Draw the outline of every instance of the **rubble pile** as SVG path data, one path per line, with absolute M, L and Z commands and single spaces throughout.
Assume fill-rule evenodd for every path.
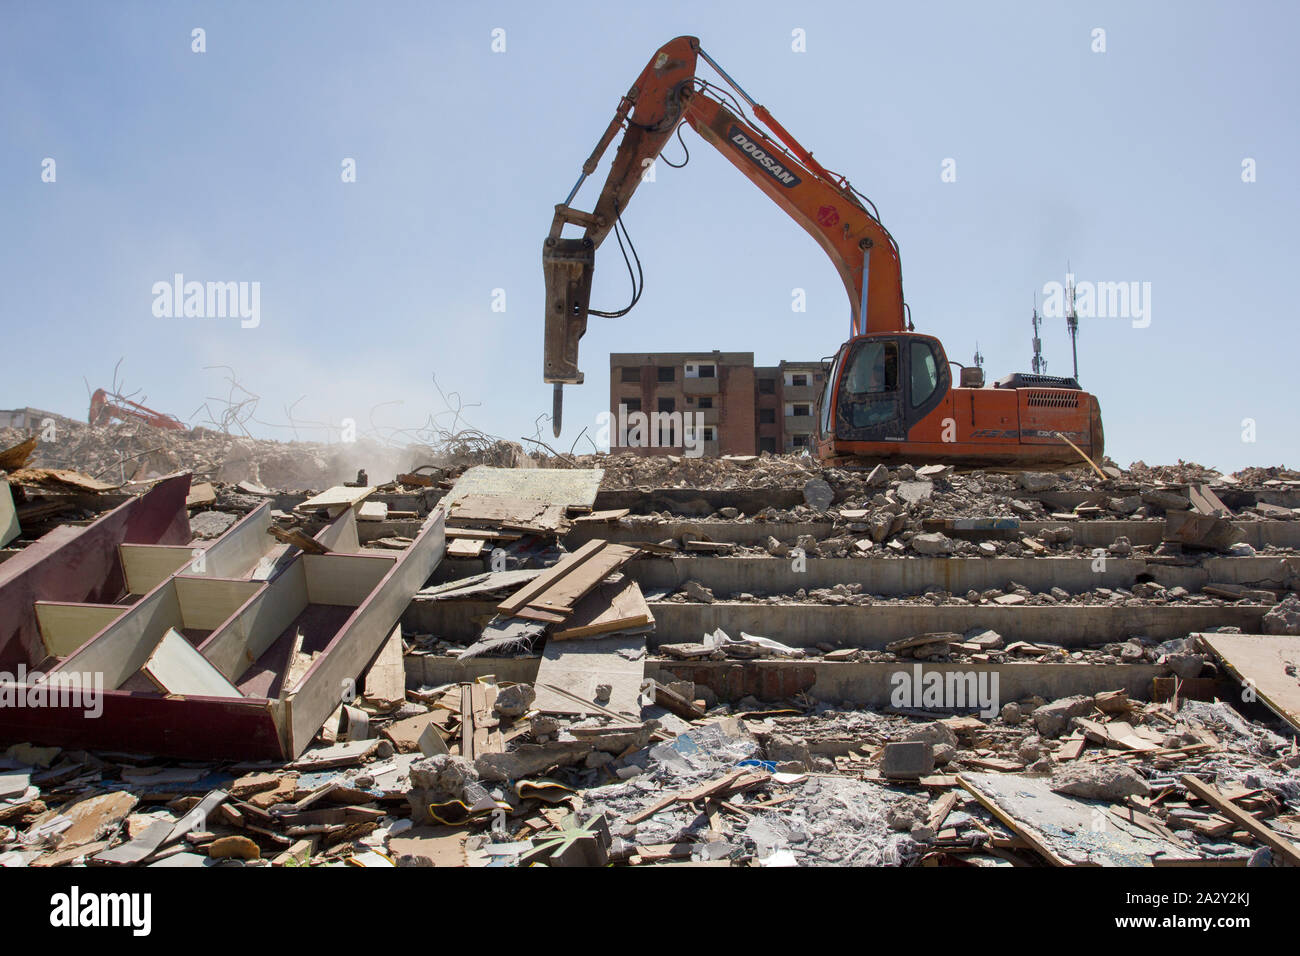
M 277 490 L 320 489 L 353 480 L 359 468 L 368 468 L 380 475 L 410 472 L 420 465 L 464 465 L 482 463 L 514 467 L 526 459 L 519 444 L 499 441 L 487 447 L 464 448 L 411 444 L 397 447 L 362 436 L 353 442 L 276 441 L 229 434 L 201 427 L 184 431 L 169 431 L 134 422 L 94 426 L 62 419 L 53 425 L 53 433 L 40 440 L 30 460 L 30 466 L 69 469 L 119 484 L 188 471 L 204 479 L 232 484 L 246 481 Z M 0 428 L 0 449 L 18 444 L 28 437 L 27 431 Z
M 114 700 L 94 728 L 106 745 L 91 751 L 57 722 L 25 718 L 26 737 L 6 727 L 14 684 L 0 681 L 0 866 L 858 866 L 1295 865 L 1300 863 L 1300 596 L 1300 478 L 1286 469 L 1248 469 L 1232 477 L 1195 465 L 1001 473 L 921 464 L 826 470 L 807 458 L 706 459 L 528 456 L 510 442 L 447 448 L 259 442 L 208 432 L 66 425 L 53 444 L 0 432 L 13 520 L 0 559 L 0 611 L 39 622 L 26 633 L 0 631 L 0 651 L 53 671 L 117 632 L 154 641 L 108 690 L 181 722 L 206 693 L 263 716 L 316 712 L 308 724 L 279 724 L 257 745 L 203 710 L 204 732 L 146 747 Z M 55 574 L 6 589 L 5 563 L 82 574 L 81 539 L 95 540 L 100 579 L 68 599 Z M 206 626 L 132 632 L 122 624 L 201 592 Z M 349 690 L 336 701 L 304 692 L 311 675 L 335 669 Z M 284 629 L 260 634 L 258 600 L 293 602 Z M 124 537 L 120 515 L 131 509 L 159 538 Z M 90 635 L 59 620 L 67 605 L 96 622 Z
M 1134 826 L 1173 861 L 1237 857 L 1262 866 L 1289 855 L 1271 841 L 1300 838 L 1300 756 L 1289 741 L 1220 702 L 1141 703 L 1118 691 L 1049 701 L 1036 697 L 1007 702 L 993 716 L 940 717 L 866 711 L 805 699 L 761 707 L 754 699 L 716 705 L 695 721 L 642 716 L 633 720 L 555 718 L 531 708 L 531 685 L 477 684 L 494 703 L 468 722 L 487 737 L 478 757 L 465 757 L 464 686 L 414 688 L 387 710 L 362 698 L 370 720 L 362 740 L 325 741 L 288 765 L 174 762 L 20 744 L 3 751 L 5 792 L 0 795 L 0 865 L 41 867 L 84 862 L 94 865 L 245 866 L 649 865 L 678 861 L 714 865 L 1026 865 L 1045 862 L 1025 822 L 980 798 L 991 775 L 1044 787 L 1068 812 L 1121 829 Z M 1095 848 L 1073 863 L 1106 863 L 1106 852 Z

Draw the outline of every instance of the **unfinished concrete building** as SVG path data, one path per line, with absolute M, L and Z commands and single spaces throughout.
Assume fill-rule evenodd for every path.
M 611 353 L 610 361 L 611 450 L 644 455 L 682 454 L 690 443 L 690 432 L 680 441 L 675 438 L 673 415 L 682 415 L 683 430 L 693 422 L 699 440 L 690 450 L 704 456 L 801 453 L 812 446 L 817 393 L 826 379 L 821 362 L 782 362 L 772 367 L 755 367 L 753 352 L 714 352 L 654 353 Z M 648 416 L 644 436 L 617 426 L 639 412 Z

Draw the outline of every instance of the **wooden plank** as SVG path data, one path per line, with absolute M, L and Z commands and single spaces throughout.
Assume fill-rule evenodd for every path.
M 484 548 L 486 543 L 483 539 L 457 538 L 448 543 L 446 557 L 451 558 L 479 558 Z
M 62 658 L 71 654 L 126 612 L 127 607 L 120 605 L 84 604 L 36 601 L 35 606 L 36 614 L 47 653 L 53 657 Z
M 699 720 L 707 716 L 707 712 L 693 701 L 689 700 L 667 687 L 654 680 L 648 680 L 644 682 L 647 688 L 646 692 L 654 702 L 677 716 L 687 720 Z
M 398 706 L 405 701 L 406 680 L 404 666 L 404 648 L 400 623 L 394 627 L 388 639 L 383 645 L 367 673 L 364 688 L 364 698 L 382 709 Z
M 276 526 L 272 526 L 267 530 L 274 539 L 297 548 L 305 553 L 320 555 L 329 553 L 329 548 L 323 544 L 310 537 L 303 531 L 296 529 L 286 529 Z
M 1294 675 L 1286 672 L 1300 663 L 1300 636 L 1282 635 L 1256 635 L 1213 633 L 1200 633 L 1193 636 L 1216 657 L 1234 678 L 1251 688 L 1260 701 L 1295 730 L 1300 732 L 1300 684 Z
M 210 482 L 200 482 L 192 485 L 186 500 L 187 508 L 201 507 L 215 503 L 216 499 L 215 489 Z
M 576 603 L 609 575 L 637 554 L 638 549 L 632 546 L 617 544 L 608 544 L 593 554 L 578 567 L 528 601 L 528 605 L 539 610 L 567 615 L 571 613 Z
M 573 518 L 576 523 L 582 524 L 587 523 L 612 523 L 629 514 L 630 510 L 626 508 L 596 511 Z
M 531 607 L 526 607 L 517 612 L 516 617 L 528 620 L 549 624 L 559 624 L 564 623 L 567 619 L 564 615 L 547 611 L 541 611 Z
M 1215 787 L 1202 781 L 1193 775 L 1185 774 L 1180 779 L 1185 788 L 1213 807 L 1218 813 L 1249 833 L 1259 842 L 1267 846 L 1292 866 L 1300 865 L 1300 848 L 1224 797 Z
M 140 670 L 164 693 L 176 695 L 218 697 L 243 697 L 238 689 L 219 672 L 190 642 L 174 629 L 168 629 Z
M 19 443 L 0 450 L 0 470 L 9 471 L 14 471 L 23 467 L 30 458 L 39 443 L 39 435 L 33 435 Z
M 535 708 L 546 713 L 582 715 L 612 711 L 636 719 L 640 713 L 639 697 L 645 669 L 646 638 L 642 635 L 604 638 L 583 641 L 547 642 L 537 671 Z M 607 701 L 597 700 L 596 689 L 599 684 L 608 684 L 612 691 Z M 552 692 L 551 686 L 567 691 L 572 697 Z
M 540 576 L 545 571 L 537 569 L 520 569 L 511 571 L 495 572 L 486 572 L 422 589 L 417 594 L 418 598 L 439 600 L 463 598 L 477 594 L 485 594 L 517 587 Z
M 928 820 L 928 826 L 936 835 L 956 804 L 958 795 L 954 790 L 940 797 L 935 806 Z
M 521 532 L 507 532 L 490 529 L 470 528 L 446 528 L 446 535 L 447 539 L 467 538 L 488 541 L 515 541 L 520 539 L 525 535 Z
M 9 483 L 23 485 L 53 485 L 70 487 L 80 491 L 95 493 L 113 491 L 121 486 L 106 483 L 74 470 L 53 468 L 22 468 L 9 472 Z
M 470 495 L 452 504 L 448 520 L 462 526 L 489 525 L 497 528 L 541 534 L 559 535 L 565 533 L 571 526 L 563 505 L 546 503 L 534 500 L 478 495 Z
M 513 615 L 550 587 L 578 568 L 594 555 L 602 550 L 608 543 L 601 539 L 594 539 L 585 544 L 567 558 L 558 563 L 498 605 L 498 609 L 502 614 Z
M 474 710 L 472 684 L 464 683 L 461 688 L 460 706 L 459 710 L 461 718 L 460 731 L 460 744 L 461 756 L 468 761 L 473 761 L 477 756 L 474 749 L 476 738 L 474 720 Z
M 549 639 L 559 641 L 619 631 L 639 629 L 654 625 L 654 618 L 636 581 L 626 580 L 618 583 L 602 583 L 577 604 L 565 627 L 551 632 Z
M 302 512 L 309 512 L 324 509 L 330 512 L 331 516 L 335 516 L 343 510 L 352 508 L 376 491 L 374 486 L 362 487 L 334 486 L 300 503 L 294 510 Z
M 490 741 L 492 726 L 496 721 L 491 716 L 491 703 L 496 698 L 496 688 L 478 682 L 469 685 L 473 722 L 473 752 L 475 757 L 491 752 Z M 490 690 L 491 701 L 488 699 Z
M 713 797 L 719 797 L 761 785 L 771 779 L 771 773 L 746 767 L 733 769 L 721 777 L 707 782 L 689 790 L 677 792 L 661 798 L 647 807 L 627 817 L 626 823 L 636 824 L 678 803 L 693 803 Z

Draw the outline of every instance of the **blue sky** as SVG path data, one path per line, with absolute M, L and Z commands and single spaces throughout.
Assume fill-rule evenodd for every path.
M 1032 297 L 1071 265 L 1079 280 L 1150 283 L 1150 326 L 1112 318 L 1084 321 L 1079 347 L 1080 380 L 1102 400 L 1108 451 L 1121 464 L 1189 459 L 1226 469 L 1300 461 L 1294 402 L 1294 287 L 1298 251 L 1296 5 L 1281 3 L 565 3 L 40 3 L 0 3 L 0 305 L 6 372 L 0 379 L 0 407 L 35 406 L 83 417 L 90 387 L 111 384 L 114 363 L 152 406 L 198 422 L 204 400 L 228 393 L 223 365 L 258 399 L 256 433 L 289 438 L 287 406 L 302 420 L 414 427 L 445 407 L 433 384 L 460 395 L 469 424 L 509 439 L 535 435 L 551 391 L 541 380 L 542 243 L 552 216 L 626 89 L 662 42 L 688 32 L 825 163 L 872 198 L 901 247 L 905 291 L 918 330 L 938 335 L 953 360 L 968 362 L 978 342 L 989 378 L 1029 368 Z M 566 389 L 565 449 L 607 404 L 609 351 L 752 350 L 760 364 L 830 355 L 847 333 L 848 305 L 835 271 L 815 243 L 689 130 L 690 164 L 644 185 L 624 217 L 646 269 L 645 296 L 625 319 L 592 319 L 581 349 L 587 384 Z M 155 317 L 152 286 L 180 272 L 189 280 L 260 282 L 260 321 Z M 627 274 L 612 240 L 598 255 L 594 305 L 620 309 L 628 298 Z M 1049 373 L 1069 373 L 1069 345 L 1062 320 L 1050 320 L 1043 335 Z M 791 313 L 793 288 L 806 289 L 807 313 Z M 589 209 L 604 169 L 575 202 Z M 357 182 L 341 182 L 343 159 L 356 160 Z M 205 30 L 206 53 L 191 52 L 193 28 Z M 1243 159 L 1255 159 L 1257 182 L 1242 182 Z M 946 158 L 956 160 L 956 182 L 940 181 Z M 492 52 L 493 29 L 505 30 L 506 52 Z M 55 159 L 56 181 L 42 182 L 44 158 Z M 792 31 L 804 30 L 806 52 L 792 51 Z M 1105 29 L 1105 52 L 1093 52 L 1095 28 Z M 1254 420 L 1255 442 L 1243 442 L 1243 419 Z

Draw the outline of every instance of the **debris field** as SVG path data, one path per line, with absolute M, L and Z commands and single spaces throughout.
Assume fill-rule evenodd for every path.
M 699 458 L 532 454 L 509 442 L 377 451 L 242 439 L 133 425 L 79 426 L 53 448 L 20 429 L 0 431 L 0 866 L 1290 866 L 1300 862 L 1300 473 L 1272 467 L 1227 475 L 1191 463 L 1037 472 L 964 471 L 932 464 L 827 469 L 806 457 Z

